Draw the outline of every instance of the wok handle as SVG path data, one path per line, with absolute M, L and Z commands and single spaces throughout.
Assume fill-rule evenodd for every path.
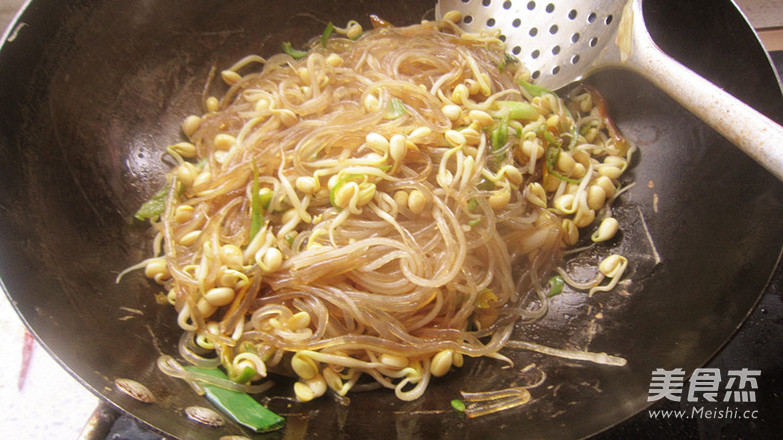
M 644 76 L 683 106 L 721 134 L 783 182 L 783 127 L 668 56 L 656 46 L 643 27 L 635 26 L 633 49 L 626 65 Z

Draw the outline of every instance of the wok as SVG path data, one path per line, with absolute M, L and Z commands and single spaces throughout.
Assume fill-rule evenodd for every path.
M 298 45 L 322 31 L 327 19 L 339 25 L 357 17 L 368 29 L 370 12 L 402 25 L 432 16 L 433 2 L 392 0 L 338 1 L 172 1 L 36 0 L 28 4 L 8 33 L 0 55 L 0 273 L 3 288 L 34 335 L 74 376 L 103 399 L 172 437 L 211 438 L 243 432 L 236 425 L 208 429 L 185 418 L 183 407 L 208 404 L 184 384 L 159 374 L 154 362 L 161 353 L 175 354 L 179 334 L 173 309 L 154 302 L 155 287 L 140 274 L 129 275 L 118 285 L 113 281 L 119 271 L 151 255 L 148 226 L 131 220 L 132 214 L 163 182 L 162 150 L 179 137 L 180 120 L 200 109 L 201 92 L 211 66 L 224 67 L 248 53 L 267 55 L 278 51 L 282 40 Z M 657 368 L 691 370 L 705 364 L 734 333 L 761 296 L 777 264 L 782 240 L 783 189 L 777 180 L 647 82 L 629 72 L 604 71 L 589 81 L 606 95 L 620 129 L 641 148 L 629 175 L 638 184 L 621 198 L 616 212 L 625 228 L 621 237 L 593 254 L 613 250 L 630 257 L 633 283 L 626 287 L 628 295 L 607 294 L 590 297 L 571 291 L 556 298 L 547 319 L 526 330 L 526 336 L 552 345 L 618 354 L 629 361 L 621 368 L 558 360 L 523 352 L 509 352 L 517 365 L 509 370 L 492 360 L 471 360 L 458 372 L 435 382 L 423 399 L 403 403 L 384 391 L 355 394 L 349 407 L 327 399 L 303 405 L 273 398 L 269 407 L 289 416 L 287 429 L 261 438 L 453 438 L 586 437 L 608 428 L 646 408 L 651 371 Z M 732 2 L 711 0 L 681 1 L 647 1 L 644 15 L 654 39 L 674 57 L 775 120 L 783 121 L 780 86 L 756 37 Z M 520 383 L 520 368 L 533 361 L 546 370 L 548 378 L 527 407 L 470 421 L 448 408 L 460 389 L 489 390 Z M 113 387 L 115 378 L 132 378 L 148 386 L 158 398 L 155 404 L 138 403 Z M 575 264 L 594 262 L 594 254 L 578 257 Z M 283 385 L 271 395 L 291 395 Z

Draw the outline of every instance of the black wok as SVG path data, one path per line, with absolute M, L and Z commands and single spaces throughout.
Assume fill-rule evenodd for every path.
M 199 109 L 202 87 L 211 66 L 224 67 L 247 53 L 272 54 L 284 40 L 299 44 L 322 31 L 327 19 L 341 25 L 356 17 L 367 27 L 370 12 L 402 25 L 432 16 L 431 2 L 393 0 L 337 1 L 140 1 L 136 2 L 37 0 L 27 5 L 0 52 L 0 276 L 6 293 L 36 337 L 59 361 L 96 394 L 168 435 L 183 438 L 213 438 L 242 431 L 235 425 L 208 429 L 184 418 L 183 407 L 206 403 L 184 384 L 159 374 L 154 362 L 161 353 L 174 354 L 178 336 L 173 309 L 154 303 L 155 287 L 137 273 L 115 284 L 116 273 L 150 255 L 148 227 L 131 219 L 133 211 L 161 185 L 166 167 L 160 152 L 178 137 L 180 120 Z M 347 408 L 328 399 L 305 405 L 274 399 L 269 406 L 288 415 L 286 432 L 269 434 L 268 438 L 453 438 L 586 437 L 612 426 L 646 407 L 651 371 L 657 368 L 691 370 L 705 364 L 722 347 L 757 302 L 777 264 L 782 242 L 783 187 L 777 180 L 647 82 L 628 72 L 606 71 L 589 81 L 605 93 L 620 128 L 642 148 L 630 174 L 638 184 L 621 198 L 617 211 L 625 228 L 621 238 L 595 252 L 614 249 L 628 256 L 632 264 L 628 295 L 604 294 L 591 299 L 572 291 L 557 298 L 548 317 L 528 331 L 528 336 L 554 345 L 608 352 L 626 357 L 629 366 L 621 368 L 558 360 L 522 352 L 510 353 L 517 363 L 513 370 L 489 360 L 472 360 L 459 372 L 436 382 L 422 399 L 405 404 L 386 391 L 357 394 Z M 644 12 L 653 37 L 668 53 L 777 121 L 783 121 L 780 86 L 754 33 L 730 1 L 682 1 L 649 1 Z M 526 408 L 470 421 L 448 408 L 460 389 L 487 390 L 518 383 L 520 368 L 533 361 L 547 370 L 548 380 Z M 136 402 L 115 389 L 112 381 L 123 376 L 146 384 L 158 397 L 155 405 Z

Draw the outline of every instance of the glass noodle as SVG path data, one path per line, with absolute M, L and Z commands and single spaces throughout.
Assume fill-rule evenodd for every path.
M 362 378 L 369 378 L 407 401 L 422 396 L 430 380 L 462 365 L 463 356 L 500 358 L 514 326 L 532 322 L 547 313 L 547 282 L 566 249 L 577 244 L 581 230 L 612 217 L 607 202 L 615 192 L 632 148 L 607 123 L 594 91 L 579 89 L 566 101 L 551 92 L 527 85 L 528 74 L 494 35 L 463 34 L 451 21 L 374 29 L 353 40 L 336 34 L 313 41 L 307 52 L 246 58 L 221 74 L 229 89 L 221 99 L 205 99 L 206 114 L 186 118 L 183 128 L 188 140 L 168 148 L 177 163 L 168 176 L 162 212 L 152 218 L 163 252 L 143 263 L 146 275 L 163 285 L 187 336 L 180 344 L 185 358 L 204 365 L 221 365 L 234 381 L 245 384 L 264 380 L 268 370 L 296 375 L 295 394 L 299 400 L 311 400 L 330 389 L 343 396 Z M 614 233 L 610 224 L 596 240 L 609 240 Z M 622 271 L 612 267 L 605 276 L 619 278 Z M 167 369 L 181 376 L 187 373 L 170 365 Z

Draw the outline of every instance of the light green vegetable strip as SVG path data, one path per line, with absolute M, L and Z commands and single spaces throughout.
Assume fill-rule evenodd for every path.
M 559 96 L 555 92 L 540 86 L 535 85 L 522 80 L 520 80 L 520 86 L 533 96 L 535 97 L 539 97 L 545 94 L 550 94 L 555 96 Z M 576 124 L 575 123 L 573 129 L 571 133 L 571 140 L 567 148 L 569 152 L 571 151 L 576 144 L 577 138 Z M 565 108 L 565 112 L 567 117 L 571 120 L 575 120 L 567 108 Z
M 519 60 L 513 55 L 508 53 L 504 53 L 504 57 L 501 60 L 498 65 L 499 72 L 503 72 L 507 65 L 520 63 L 519 62 Z
M 295 59 L 299 59 L 307 56 L 307 52 L 293 48 L 290 42 L 282 42 L 282 48 L 283 52 Z
M 495 105 L 498 109 L 497 114 L 504 115 L 508 115 L 509 119 L 518 120 L 530 120 L 537 119 L 539 115 L 537 109 L 532 105 L 523 101 L 496 101 Z
M 456 410 L 460 412 L 464 412 L 466 410 L 466 406 L 464 402 L 463 401 L 458 399 L 453 399 L 450 403 L 452 407 Z
M 581 179 L 578 180 L 569 178 L 562 175 L 554 169 L 562 149 L 562 143 L 551 133 L 543 126 L 537 130 L 537 134 L 542 135 L 549 145 L 547 147 L 545 151 L 545 165 L 548 173 L 557 178 L 567 182 L 577 184 L 581 182 Z
M 546 88 L 526 82 L 527 81 L 520 80 L 520 85 L 530 94 L 535 97 L 539 97 L 545 94 L 551 94 L 557 96 L 556 93 Z
M 266 210 L 268 209 L 271 203 L 273 193 L 269 192 L 268 193 L 260 194 L 259 192 L 259 200 L 263 209 Z
M 485 178 L 483 176 L 477 185 L 477 189 L 485 191 L 489 190 L 493 190 L 495 187 L 495 183 L 490 180 Z M 477 207 L 477 203 L 476 201 L 476 205 Z
M 253 163 L 253 180 L 251 200 L 251 216 L 250 239 L 251 242 L 255 236 L 260 230 L 264 223 L 263 206 L 264 204 L 259 193 L 260 188 L 259 179 L 259 173 L 257 167 Z M 268 200 L 267 205 L 268 207 Z
M 327 46 L 329 36 L 333 33 L 334 29 L 334 26 L 332 22 L 329 22 L 321 37 L 321 43 L 323 47 Z
M 250 367 L 244 367 L 240 373 L 235 377 L 231 378 L 234 382 L 244 384 L 249 382 L 257 373 L 255 369 Z
M 562 276 L 556 275 L 549 279 L 548 285 L 550 290 L 547 294 L 547 297 L 552 297 L 557 295 L 561 293 L 563 289 L 565 282 Z
M 285 238 L 289 245 L 292 245 L 295 238 L 295 235 L 289 232 L 289 233 L 286 234 L 284 238 Z
M 508 129 L 508 122 L 509 118 L 508 115 L 505 115 L 492 130 L 490 134 L 490 141 L 493 151 L 501 148 L 505 145 L 507 141 Z
M 160 190 L 149 200 L 143 204 L 135 214 L 134 217 L 139 220 L 144 220 L 157 217 L 164 212 L 169 189 L 168 187 L 165 187 Z
M 238 423 L 251 429 L 255 432 L 265 432 L 280 429 L 285 425 L 285 419 L 269 410 L 247 394 L 218 387 L 211 385 L 199 383 L 204 389 L 207 398 L 211 403 Z M 193 366 L 184 366 L 184 370 L 207 374 L 224 379 L 228 377 L 220 369 L 206 369 Z
M 560 140 L 558 139 L 549 131 L 543 126 L 536 131 L 541 133 L 546 141 L 547 141 L 549 145 L 559 148 L 561 148 L 562 144 Z
M 578 180 L 569 178 L 558 173 L 554 168 L 557 162 L 562 149 L 559 145 L 550 145 L 545 152 L 545 163 L 548 173 L 557 178 L 565 181 L 569 183 L 578 184 L 581 182 L 581 179 Z
M 395 119 L 407 113 L 402 100 L 396 97 L 392 97 L 388 106 L 384 114 L 384 119 Z

